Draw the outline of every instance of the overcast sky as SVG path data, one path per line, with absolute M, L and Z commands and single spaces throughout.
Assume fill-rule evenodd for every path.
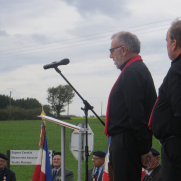
M 109 93 L 120 72 L 115 66 L 112 59 L 109 58 L 109 50 L 111 43 L 110 37 L 115 33 L 119 31 L 129 31 L 137 35 L 141 42 L 141 55 L 143 60 L 150 70 L 154 80 L 157 91 L 170 66 L 171 62 L 167 56 L 166 43 L 165 39 L 167 31 L 172 21 L 181 15 L 180 12 L 181 0 L 154 0 L 150 1 L 146 0 L 93 0 L 89 1 L 81 0 L 33 0 L 29 1 L 19 0 L 14 1 L 10 0 L 0 0 L 0 86 L 0 94 L 9 95 L 12 89 L 12 98 L 17 99 L 30 97 L 38 99 L 41 104 L 48 104 L 47 99 L 47 88 L 66 84 L 63 78 L 53 69 L 44 70 L 43 65 L 66 58 L 70 60 L 70 64 L 63 66 L 58 66 L 62 73 L 71 83 L 82 96 L 86 100 L 94 107 L 94 111 L 99 115 L 101 114 L 101 103 L 102 105 L 102 114 L 106 115 L 106 107 Z M 70 106 L 69 114 L 80 116 L 85 115 L 81 109 L 84 105 L 79 97 L 75 96 L 73 102 Z M 94 114 L 89 111 L 89 116 Z

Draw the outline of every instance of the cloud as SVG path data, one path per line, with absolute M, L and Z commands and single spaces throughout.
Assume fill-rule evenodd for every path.
M 114 18 L 120 16 L 120 15 L 124 16 L 128 16 L 129 14 L 129 13 L 126 8 L 125 10 L 125 5 L 127 2 L 122 0 L 118 1 L 119 0 L 106 1 L 106 2 L 103 0 L 98 0 L 100 1 L 94 0 L 89 1 L 81 0 L 64 0 L 66 3 L 72 6 L 76 7 L 80 14 L 82 14 L 82 16 L 90 16 L 96 14 L 103 14 L 110 17 Z
M 30 36 L 34 39 L 36 39 L 34 40 L 40 43 L 48 42 L 47 41 L 47 39 L 45 35 L 39 34 L 34 34 Z
M 2 37 L 6 36 L 5 37 L 9 35 L 5 32 L 7 31 L 1 31 L 0 29 L 0 38 L 2 35 Z
M 12 93 L 14 98 L 32 97 L 36 98 L 43 104 L 47 104 L 47 88 L 67 83 L 56 73 L 54 69 L 44 70 L 43 65 L 66 58 L 70 58 L 70 64 L 59 67 L 62 72 L 83 97 L 96 109 L 94 109 L 100 116 L 101 106 L 101 102 L 103 102 L 103 114 L 105 114 L 108 95 L 112 87 L 120 72 L 121 71 L 116 69 L 112 59 L 109 58 L 109 50 L 111 42 L 110 38 L 112 34 L 121 31 L 129 31 L 137 35 L 141 42 L 142 47 L 140 55 L 152 74 L 157 88 L 159 87 L 170 66 L 170 61 L 167 55 L 165 36 L 172 20 L 180 14 L 180 8 L 181 2 L 176 0 L 170 1 L 150 1 L 146 0 L 130 1 L 120 1 L 116 0 L 108 1 L 63 0 L 46 0 L 48 1 L 38 0 L 27 1 L 19 0 L 13 1 L 7 0 L 0 0 L 0 61 L 1 65 L 0 70 L 0 85 L 1 83 L 0 93 L 9 94 L 5 89 L 11 87 L 17 90 Z M 77 95 L 70 107 L 70 113 L 83 116 L 83 112 L 79 108 L 84 105 Z

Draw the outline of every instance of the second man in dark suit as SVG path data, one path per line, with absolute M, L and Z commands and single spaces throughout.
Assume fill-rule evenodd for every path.
M 93 156 L 92 160 L 93 162 L 94 168 L 90 169 L 88 172 L 88 181 L 102 181 L 103 172 L 105 159 L 105 153 L 101 151 L 95 151 L 94 153 L 93 151 Z

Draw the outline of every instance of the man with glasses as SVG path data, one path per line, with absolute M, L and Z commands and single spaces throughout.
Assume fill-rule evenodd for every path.
M 54 152 L 53 159 L 53 164 L 54 168 L 52 169 L 53 181 L 61 181 L 61 152 L 56 152 L 55 154 Z M 65 181 L 73 181 L 74 176 L 72 171 L 66 168 L 65 169 Z
M 1 153 L 0 154 L 0 181 L 16 181 L 15 173 L 8 168 L 7 169 L 6 165 L 8 158 L 5 154 Z
M 143 179 L 142 181 L 162 181 L 161 166 L 159 163 L 160 158 L 159 157 L 160 153 L 156 150 L 157 149 L 151 148 L 151 152 L 153 156 L 153 158 L 149 167 L 146 168 L 147 172 L 147 173 Z
M 93 152 L 93 156 L 92 160 L 93 162 L 94 168 L 90 169 L 88 172 L 88 181 L 102 181 L 103 172 L 105 159 L 105 153 L 102 151 L 98 151 L 100 150 Z
M 129 32 L 118 32 L 112 36 L 112 40 L 110 52 L 110 58 L 112 58 L 115 65 L 121 72 L 111 91 L 109 96 L 106 117 L 105 128 L 104 132 L 107 137 L 111 136 L 110 150 L 110 163 L 113 169 L 113 181 L 141 181 L 142 164 L 145 166 L 149 166 L 152 155 L 150 151 L 151 150 L 152 138 L 151 132 L 148 127 L 148 123 L 150 115 L 156 99 L 156 93 L 152 77 L 148 69 L 139 55 L 140 51 L 140 42 L 137 37 L 137 36 Z

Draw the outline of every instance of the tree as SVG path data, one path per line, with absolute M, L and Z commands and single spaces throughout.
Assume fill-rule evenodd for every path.
M 4 109 L 8 106 L 10 105 L 10 97 L 6 95 L 0 95 L 0 109 Z M 14 105 L 14 101 L 12 97 L 11 100 L 11 104 Z
M 17 99 L 15 102 L 15 106 L 18 107 L 26 109 L 30 109 L 41 108 L 41 105 L 37 99 L 33 98 L 29 98 L 25 99 L 23 98 L 21 99 Z
M 52 110 L 50 106 L 51 105 L 43 105 L 43 109 L 46 115 L 51 116 L 53 116 Z
M 67 105 L 73 102 L 72 101 L 72 100 L 75 95 L 72 88 L 68 85 L 60 85 L 57 87 L 48 88 L 47 93 L 48 91 L 48 99 L 47 97 L 48 102 L 52 105 L 51 106 L 52 111 L 56 113 L 58 119 L 60 117 L 60 113 L 65 111 L 64 108 Z

